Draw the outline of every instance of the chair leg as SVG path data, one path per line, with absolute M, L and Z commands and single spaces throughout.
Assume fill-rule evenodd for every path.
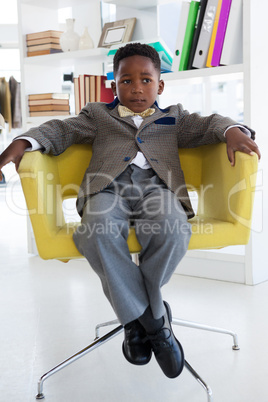
M 202 387 L 206 390 L 207 394 L 207 401 L 209 402 L 213 402 L 212 390 L 211 389 L 198 374 L 185 359 L 185 366 L 187 369 L 194 377 Z
M 123 327 L 124 326 L 120 325 L 108 333 L 93 342 L 85 348 L 73 355 L 56 366 L 42 376 L 40 378 L 38 382 L 38 392 L 36 396 L 36 399 L 42 399 L 44 398 L 43 389 L 43 384 L 45 380 L 51 376 L 65 367 L 69 365 L 86 354 L 90 352 L 96 348 L 100 346 L 117 335 L 123 331 Z
M 200 324 L 195 322 L 189 321 L 173 318 L 172 321 L 173 324 L 181 326 L 193 328 L 200 329 L 213 332 L 227 334 L 232 336 L 233 338 L 233 344 L 232 349 L 234 350 L 238 350 L 240 349 L 238 343 L 238 338 L 236 333 L 232 331 L 221 328 L 213 327 L 206 325 Z
M 112 325 L 118 324 L 119 322 L 119 320 L 117 319 L 109 321 L 102 323 L 101 323 L 97 325 L 96 324 L 95 331 L 95 340 L 99 339 L 99 334 L 100 328 Z

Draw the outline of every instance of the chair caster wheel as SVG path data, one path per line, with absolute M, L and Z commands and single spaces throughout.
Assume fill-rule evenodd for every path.
M 234 350 L 240 350 L 240 347 L 237 345 L 233 345 L 232 348 Z
M 38 394 L 36 395 L 36 399 L 40 400 L 38 399 L 44 399 L 45 397 L 43 393 Z

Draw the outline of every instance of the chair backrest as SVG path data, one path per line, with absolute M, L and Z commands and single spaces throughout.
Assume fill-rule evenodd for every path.
M 79 187 L 82 181 L 84 173 L 89 164 L 92 154 L 92 145 L 73 145 L 60 155 L 55 157 L 57 161 L 58 170 L 60 183 L 62 187 L 64 197 L 74 197 L 77 195 Z M 204 155 L 204 151 L 207 151 L 206 147 L 198 147 L 200 148 L 186 149 L 180 149 L 179 152 L 182 166 L 189 191 L 196 191 L 202 184 L 202 167 Z
M 92 145 L 73 145 L 60 155 L 56 157 L 57 161 L 58 170 L 60 183 L 62 187 L 62 191 L 64 198 L 72 197 L 76 197 L 85 172 L 90 162 L 92 155 Z

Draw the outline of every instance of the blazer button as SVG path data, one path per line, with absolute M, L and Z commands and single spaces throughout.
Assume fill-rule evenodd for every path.
M 139 137 L 137 137 L 137 139 L 139 143 L 143 143 L 144 141 Z
M 124 158 L 124 161 L 129 161 L 131 158 L 127 156 L 127 157 Z

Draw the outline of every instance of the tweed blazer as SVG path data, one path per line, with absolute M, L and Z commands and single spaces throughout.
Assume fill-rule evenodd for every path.
M 224 132 L 229 126 L 237 123 L 231 119 L 216 114 L 206 117 L 202 117 L 196 113 L 191 114 L 183 108 L 181 104 L 170 106 L 164 110 L 159 108 L 156 101 L 153 106 L 156 110 L 153 115 L 146 117 L 138 130 L 131 117 L 121 118 L 118 113 L 119 100 L 116 98 L 111 104 L 99 103 L 89 103 L 83 108 L 78 116 L 62 120 L 51 120 L 35 128 L 30 129 L 25 135 L 35 138 L 43 146 L 43 152 L 57 155 L 63 152 L 70 146 L 74 144 L 92 144 L 92 158 L 86 171 L 79 191 L 77 203 L 78 214 L 82 215 L 83 207 L 87 197 L 99 192 L 105 188 L 117 177 L 123 172 L 136 155 L 137 151 L 141 151 L 145 156 L 153 169 L 180 201 L 189 217 L 194 215 L 187 191 L 183 172 L 180 164 L 178 148 L 188 148 L 221 142 L 225 142 Z

